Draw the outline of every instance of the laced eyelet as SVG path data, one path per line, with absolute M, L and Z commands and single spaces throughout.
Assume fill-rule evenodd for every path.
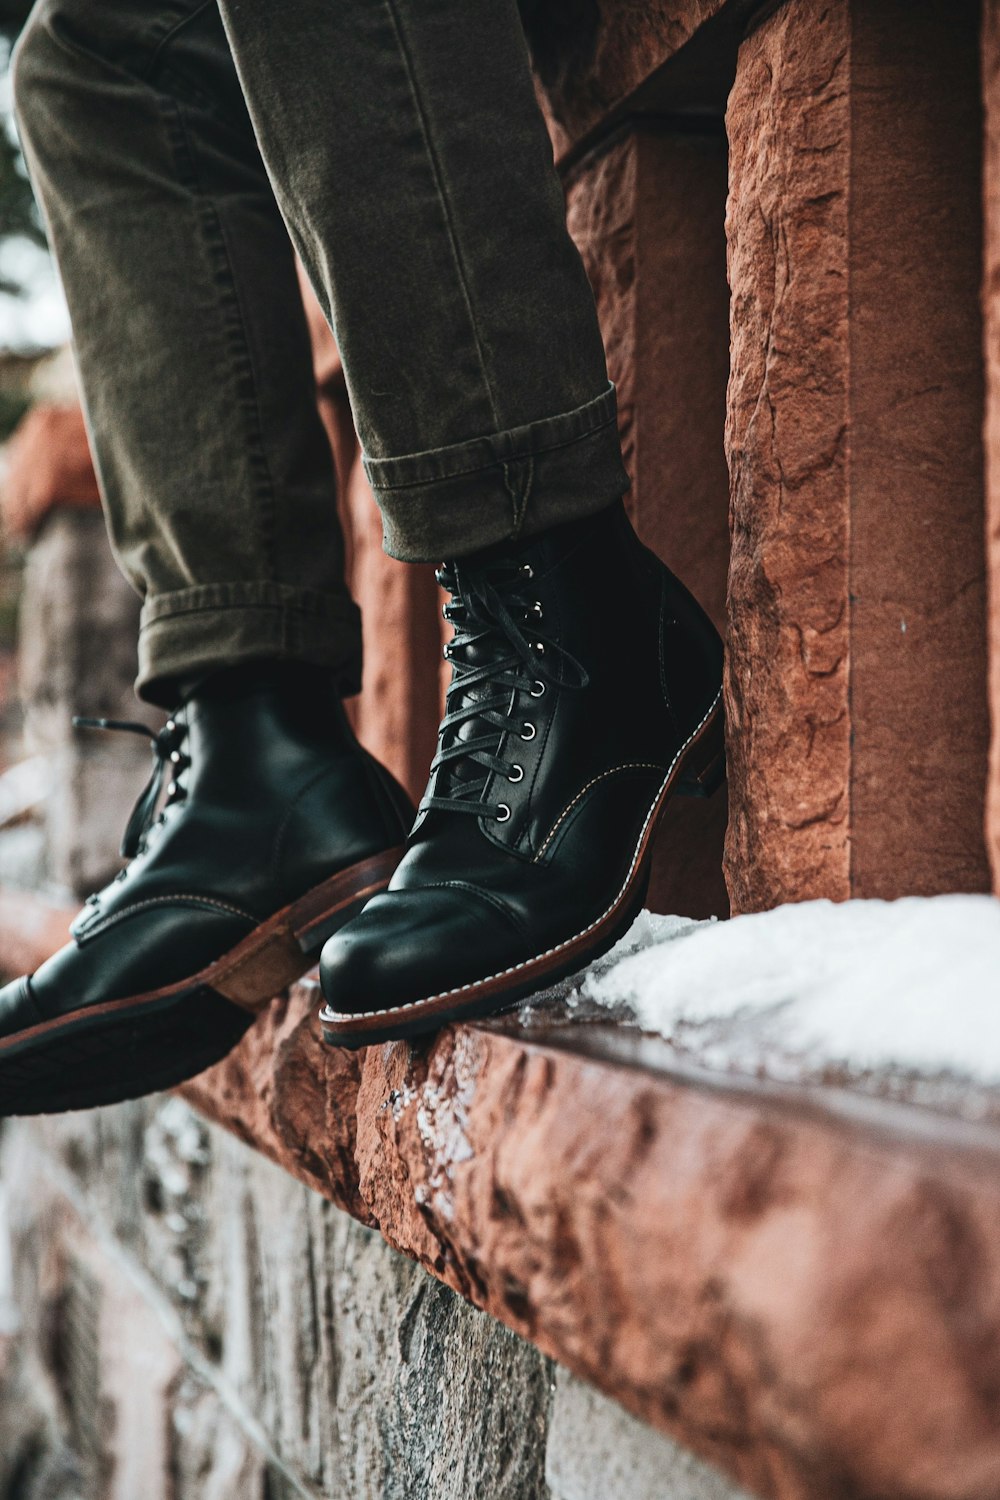
M 525 618 L 537 622 L 541 622 L 544 617 L 543 607 L 540 601 L 536 600 L 528 607 L 525 613 Z
M 530 690 L 530 696 L 537 699 L 542 697 L 546 690 L 546 684 L 541 680 L 535 680 Z
M 451 660 L 452 656 L 452 643 L 450 642 L 444 645 L 442 649 L 442 655 L 445 660 Z
M 171 763 L 177 766 L 181 764 L 182 758 L 181 753 L 176 750 L 171 752 L 170 757 L 169 756 Z
M 545 645 L 541 642 L 535 642 L 533 645 L 533 649 L 538 656 L 545 656 Z
M 177 724 L 173 719 L 169 719 L 164 726 L 166 731 L 171 734 L 177 731 Z
M 522 740 L 530 742 L 535 738 L 537 730 L 534 724 L 530 722 L 525 721 L 522 726 L 521 736 Z
M 510 819 L 511 815 L 511 810 L 507 804 L 502 803 L 498 805 L 496 812 L 496 820 L 501 823 L 504 823 Z
M 525 579 L 531 581 L 534 577 L 534 571 L 532 565 L 528 563 L 521 565 L 520 572 Z
M 521 765 L 516 764 L 512 766 L 507 778 L 512 784 L 516 784 L 522 781 L 524 776 L 524 769 Z

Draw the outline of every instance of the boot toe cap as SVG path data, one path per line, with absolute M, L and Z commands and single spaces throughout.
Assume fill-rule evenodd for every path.
M 526 942 L 516 918 L 501 901 L 471 886 L 457 884 L 387 893 L 374 897 L 361 914 L 327 942 L 321 955 L 320 974 L 323 991 L 330 1011 L 339 1016 L 391 1012 L 482 980 L 524 957 Z

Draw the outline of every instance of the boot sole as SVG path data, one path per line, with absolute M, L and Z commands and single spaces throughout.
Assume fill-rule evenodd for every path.
M 478 1019 L 514 1008 L 522 999 L 573 974 L 600 957 L 625 935 L 641 908 L 649 882 L 652 837 L 669 800 L 674 795 L 710 797 L 725 781 L 724 717 L 720 690 L 710 709 L 677 754 L 646 816 L 623 887 L 604 914 L 580 933 L 541 954 L 484 979 L 406 1005 L 363 1013 L 341 1014 L 324 1005 L 320 1013 L 324 1039 L 328 1044 L 352 1050 L 368 1045 L 416 1037 L 449 1023 Z
M 329 878 L 261 924 L 239 944 L 201 971 L 168 987 L 139 995 L 83 1007 L 0 1040 L 0 1117 L 52 1113 L 118 1102 L 170 1087 L 196 1075 L 225 1056 L 247 1031 L 257 1013 L 311 967 L 324 941 L 387 885 L 404 851 L 401 846 L 368 858 Z

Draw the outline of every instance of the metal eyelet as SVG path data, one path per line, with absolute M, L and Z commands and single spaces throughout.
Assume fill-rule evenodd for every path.
M 445 660 L 451 660 L 452 654 L 452 643 L 449 642 L 444 645 L 442 649 L 442 655 Z
M 546 684 L 541 680 L 535 680 L 530 690 L 530 696 L 537 699 L 542 697 L 546 690 Z
M 543 642 L 534 642 L 533 648 L 536 654 L 540 656 L 545 656 L 545 647 Z
M 496 813 L 496 820 L 501 823 L 504 823 L 510 819 L 511 815 L 511 810 L 507 804 L 502 803 L 498 805 Z
M 534 578 L 534 571 L 532 565 L 526 563 L 521 566 L 520 571 L 523 577 L 529 581 Z
M 516 784 L 522 781 L 524 776 L 524 768 L 517 764 L 512 766 L 507 778 L 510 783 Z
M 530 742 L 535 738 L 537 730 L 534 724 L 527 721 L 523 723 L 522 730 L 520 737 L 524 740 Z
M 179 751 L 176 750 L 171 752 L 170 757 L 169 757 L 172 764 L 176 765 L 180 765 L 182 757 Z
M 169 719 L 166 723 L 165 728 L 168 733 L 174 733 L 177 729 L 177 724 L 173 719 Z

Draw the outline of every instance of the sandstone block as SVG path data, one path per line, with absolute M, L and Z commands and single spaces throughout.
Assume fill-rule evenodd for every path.
M 862 5 L 840 0 L 831 7 L 780 7 L 744 45 L 728 114 L 731 155 L 729 226 L 733 349 L 727 436 L 733 488 L 728 683 L 731 812 L 726 869 L 735 908 L 749 909 L 812 896 L 878 896 L 985 888 L 987 875 L 981 826 L 986 740 L 981 456 L 978 442 L 982 381 L 975 293 L 979 278 L 979 145 L 976 122 L 976 6 Z

